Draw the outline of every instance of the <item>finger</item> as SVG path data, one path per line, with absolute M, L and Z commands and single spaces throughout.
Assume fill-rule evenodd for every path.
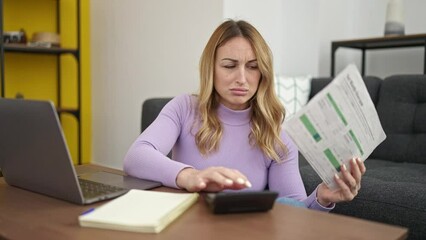
M 221 167 L 216 169 L 225 177 L 233 181 L 234 184 L 240 185 L 242 185 L 238 187 L 241 188 L 241 186 L 247 187 L 251 187 L 251 183 L 248 181 L 247 177 L 237 170 L 226 168 Z
M 341 191 L 343 196 L 343 199 L 339 199 L 342 201 L 349 201 L 353 200 L 354 196 L 354 195 L 351 190 L 348 186 L 338 175 L 339 174 L 335 174 L 335 181 L 340 188 Z
M 194 177 L 194 179 L 190 180 L 188 184 L 187 190 L 190 192 L 197 192 L 201 191 L 205 189 L 207 185 L 205 181 L 202 178 L 198 177 Z
M 192 168 L 186 168 L 180 171 L 178 175 L 176 180 L 176 184 L 179 188 L 183 188 L 191 192 L 197 192 L 205 188 L 206 184 L 200 176 L 200 171 L 196 170 Z
M 202 182 L 196 182 L 192 183 L 193 182 L 189 183 L 187 187 L 186 188 L 187 191 L 190 192 L 196 192 L 203 191 L 206 187 L 207 186 L 206 183 Z
M 358 184 L 356 180 L 351 174 L 348 170 L 345 164 L 342 164 L 341 169 L 342 176 L 343 180 L 348 186 L 351 191 L 357 190 L 357 184 Z
M 351 171 L 352 175 L 356 182 L 357 187 L 360 183 L 362 175 L 361 171 L 355 159 L 356 158 L 352 158 L 350 161 L 351 167 Z
M 206 183 L 206 184 L 210 184 L 214 183 L 218 185 L 223 188 L 232 186 L 234 183 L 235 182 L 231 179 L 227 177 L 220 171 L 216 169 L 209 169 L 209 170 L 202 174 L 203 178 Z
M 246 176 L 239 171 L 235 169 L 226 169 L 230 171 L 227 172 L 227 174 L 229 173 L 231 178 L 238 182 L 240 184 L 246 184 L 244 183 L 248 181 L 248 180 Z
M 360 158 L 356 158 L 356 161 L 361 173 L 361 175 L 364 175 L 366 171 L 366 167 L 364 163 Z

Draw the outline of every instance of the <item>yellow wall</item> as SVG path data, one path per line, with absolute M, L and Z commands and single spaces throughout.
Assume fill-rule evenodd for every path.
M 72 55 L 63 55 L 59 57 L 55 55 L 12 53 L 5 53 L 5 96 L 12 98 L 18 93 L 23 94 L 26 99 L 51 99 L 57 106 L 57 62 L 60 61 L 60 72 L 62 88 L 61 95 L 62 107 L 71 108 L 76 108 L 78 103 L 76 95 L 77 91 L 77 62 Z M 55 32 L 58 24 L 56 16 L 57 8 L 57 3 L 60 3 L 60 12 L 61 47 L 68 48 L 77 48 L 77 41 L 76 0 L 3 0 L 4 26 L 4 31 L 16 31 L 22 28 L 27 32 L 27 39 L 31 39 L 33 33 L 40 31 Z M 90 56 L 89 1 L 80 0 L 80 44 L 81 98 L 81 113 L 82 141 L 82 161 L 87 164 L 91 159 L 91 112 Z M 78 158 L 78 135 L 76 118 L 69 114 L 61 114 L 61 120 L 70 151 L 75 164 Z

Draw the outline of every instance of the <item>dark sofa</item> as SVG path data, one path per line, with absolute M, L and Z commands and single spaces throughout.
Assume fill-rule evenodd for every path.
M 426 239 L 426 75 L 402 75 L 389 77 L 383 80 L 375 77 L 365 77 L 364 80 L 370 95 L 377 109 L 383 127 L 387 135 L 387 139 L 380 145 L 376 149 L 366 161 L 367 171 L 362 181 L 362 188 L 357 197 L 351 202 L 337 204 L 332 212 L 390 224 L 403 226 L 409 228 L 409 239 Z M 156 98 L 146 100 L 142 107 L 142 116 L 141 127 L 142 131 L 155 119 L 161 109 L 171 98 Z M 322 181 L 301 155 L 300 157 L 300 168 L 303 180 L 308 194 Z M 318 78 L 312 80 L 310 97 L 312 97 L 331 81 L 331 78 Z M 362 231 L 362 229 L 354 229 L 354 231 Z
M 338 203 L 332 212 L 390 224 L 403 226 L 409 228 L 409 239 L 426 239 L 426 75 L 395 75 L 382 80 L 375 77 L 365 77 L 364 80 L 370 95 L 376 107 L 381 122 L 387 137 L 385 141 L 377 147 L 365 162 L 367 172 L 363 178 L 361 190 L 352 202 Z M 301 172 L 307 192 L 311 192 L 322 181 L 301 155 L 300 166 Z M 328 78 L 318 78 L 312 80 L 310 97 L 312 97 L 332 80 Z

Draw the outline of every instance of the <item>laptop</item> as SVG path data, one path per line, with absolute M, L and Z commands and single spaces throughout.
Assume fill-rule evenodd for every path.
M 125 193 L 130 189 L 149 189 L 160 186 L 160 183 L 106 172 L 90 172 L 77 176 L 66 142 L 56 110 L 52 102 L 48 101 L 25 100 L 21 99 L 0 99 L 0 168 L 6 182 L 10 185 L 74 203 L 81 204 L 88 204 L 116 197 Z

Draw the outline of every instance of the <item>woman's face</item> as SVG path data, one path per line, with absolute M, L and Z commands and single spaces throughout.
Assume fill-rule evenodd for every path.
M 249 100 L 253 97 L 257 90 L 261 76 L 256 57 L 250 44 L 244 37 L 236 37 L 229 40 L 222 46 L 217 49 L 214 72 L 214 87 L 219 96 L 219 102 L 225 106 L 234 110 L 241 110 L 249 107 Z

